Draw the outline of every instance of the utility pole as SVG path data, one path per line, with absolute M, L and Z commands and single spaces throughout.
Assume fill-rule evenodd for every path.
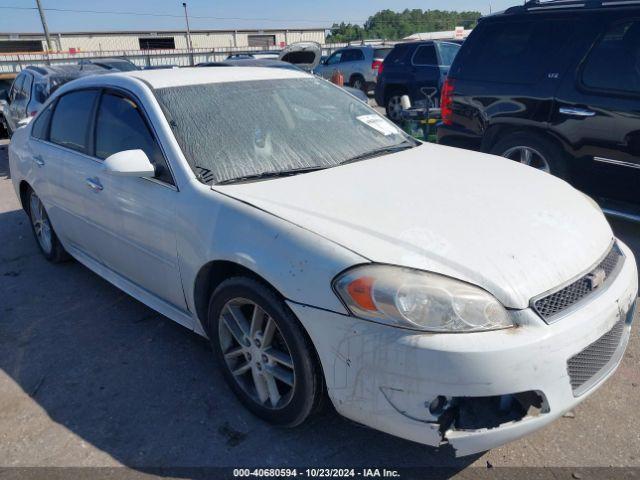
M 52 46 L 48 28 L 45 17 L 43 8 L 40 0 L 36 0 L 37 6 L 40 16 L 45 35 L 47 45 L 47 49 L 48 51 L 52 51 Z
M 187 44 L 189 52 L 190 64 L 192 66 L 194 65 L 193 50 L 190 30 L 188 14 L 187 8 L 187 4 L 188 3 L 184 2 L 182 4 L 184 8 L 185 17 L 187 32 Z

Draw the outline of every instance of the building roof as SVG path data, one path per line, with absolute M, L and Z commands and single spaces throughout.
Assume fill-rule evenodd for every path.
M 50 32 L 51 36 L 63 35 L 64 36 L 82 36 L 119 35 L 141 35 L 158 36 L 175 34 L 182 35 L 186 35 L 186 30 L 175 29 L 177 30 L 131 30 L 91 31 L 84 32 L 80 31 L 72 32 Z M 251 33 L 264 34 L 288 31 L 290 32 L 311 31 L 325 31 L 329 27 L 304 27 L 300 28 L 289 28 L 249 29 L 245 28 L 239 29 L 208 29 L 190 30 L 191 34 L 214 33 Z M 44 37 L 44 33 L 40 32 L 0 32 L 0 36 L 10 36 L 20 38 L 20 37 L 35 36 Z

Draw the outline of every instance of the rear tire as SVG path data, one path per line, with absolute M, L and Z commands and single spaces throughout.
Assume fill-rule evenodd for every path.
M 317 361 L 314 347 L 297 319 L 277 293 L 259 281 L 246 277 L 233 277 L 218 286 L 211 297 L 208 312 L 208 332 L 212 347 L 226 381 L 243 405 L 258 417 L 272 424 L 291 427 L 301 424 L 319 408 L 324 392 L 324 380 Z
M 511 159 L 546 172 L 563 179 L 568 179 L 568 168 L 565 154 L 555 143 L 536 133 L 522 132 L 517 132 L 506 137 L 495 144 L 489 153 Z
M 71 258 L 62 245 L 51 223 L 45 208 L 37 194 L 29 187 L 25 195 L 25 208 L 30 220 L 31 227 L 36 241 L 40 250 L 46 259 L 53 263 L 60 263 L 68 260 Z

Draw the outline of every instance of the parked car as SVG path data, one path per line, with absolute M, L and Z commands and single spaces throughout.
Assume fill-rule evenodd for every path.
M 240 59 L 278 59 L 280 51 L 274 51 L 264 50 L 262 51 L 245 52 L 235 53 L 231 54 L 227 56 L 227 60 Z
M 128 59 L 122 58 L 93 58 L 89 59 L 83 59 L 77 64 L 82 65 L 94 65 L 113 71 L 126 71 L 139 70 L 140 68 Z
M 564 178 L 599 201 L 607 213 L 626 216 L 640 208 L 640 22 L 640 5 L 626 2 L 576 3 L 551 1 L 543 4 L 512 8 L 503 13 L 484 18 L 466 41 L 452 66 L 442 99 L 443 122 L 438 131 L 439 143 L 501 155 Z
M 417 142 L 371 108 L 320 78 L 287 69 L 226 67 L 127 72 L 79 79 L 60 88 L 29 125 L 16 131 L 8 152 L 11 178 L 44 257 L 56 263 L 70 256 L 147 305 L 209 339 L 226 381 L 244 405 L 262 419 L 279 425 L 296 426 L 313 414 L 326 392 L 339 413 L 357 422 L 406 439 L 435 446 L 448 442 L 460 456 L 487 450 L 545 426 L 574 407 L 603 384 L 619 365 L 628 342 L 638 289 L 638 272 L 632 251 L 616 238 L 596 203 L 554 176 L 499 157 Z
M 5 122 L 9 136 L 22 125 L 27 123 L 39 110 L 48 97 L 58 88 L 65 83 L 81 76 L 102 73 L 106 72 L 104 68 L 92 65 L 83 65 L 82 67 L 74 65 L 63 65 L 59 66 L 28 66 L 15 79 L 9 91 L 6 101 L 6 105 L 3 109 Z
M 447 41 L 417 41 L 397 44 L 389 54 L 380 68 L 375 93 L 376 102 L 385 108 L 388 117 L 396 122 L 400 120 L 402 111 L 401 100 L 402 95 L 408 95 L 413 105 L 428 103 L 433 107 L 438 107 L 441 89 L 452 62 L 460 48 L 459 44 Z
M 259 59 L 248 58 L 244 59 L 232 59 L 221 62 L 204 62 L 197 65 L 197 67 L 212 67 L 225 66 L 248 67 L 281 68 L 302 71 L 307 71 L 297 65 L 285 61 L 268 59 Z M 368 103 L 368 98 L 366 94 L 360 90 L 350 87 L 343 87 L 342 88 L 363 102 Z M 303 65 L 309 67 L 306 63 Z
M 337 69 L 342 73 L 347 84 L 352 87 L 367 92 L 375 88 L 377 81 L 379 69 L 386 57 L 392 49 L 392 47 L 377 46 L 351 46 L 337 50 L 333 53 L 316 68 L 315 73 L 329 80 Z

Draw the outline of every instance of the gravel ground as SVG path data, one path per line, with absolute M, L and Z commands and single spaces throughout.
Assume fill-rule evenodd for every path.
M 24 213 L 20 209 L 9 178 L 5 141 L 0 143 L 0 386 L 0 466 L 126 466 L 119 471 L 144 472 L 153 467 L 332 465 L 336 466 L 449 467 L 463 476 L 482 470 L 467 467 L 507 466 L 572 467 L 640 467 L 640 340 L 636 326 L 623 364 L 609 382 L 576 409 L 572 418 L 563 418 L 535 434 L 482 455 L 456 459 L 449 448 L 432 449 L 358 426 L 329 411 L 300 428 L 288 430 L 270 427 L 253 417 L 235 400 L 217 370 L 205 341 L 132 299 L 76 262 L 51 266 L 39 254 Z M 640 253 L 640 226 L 614 221 L 616 233 Z

